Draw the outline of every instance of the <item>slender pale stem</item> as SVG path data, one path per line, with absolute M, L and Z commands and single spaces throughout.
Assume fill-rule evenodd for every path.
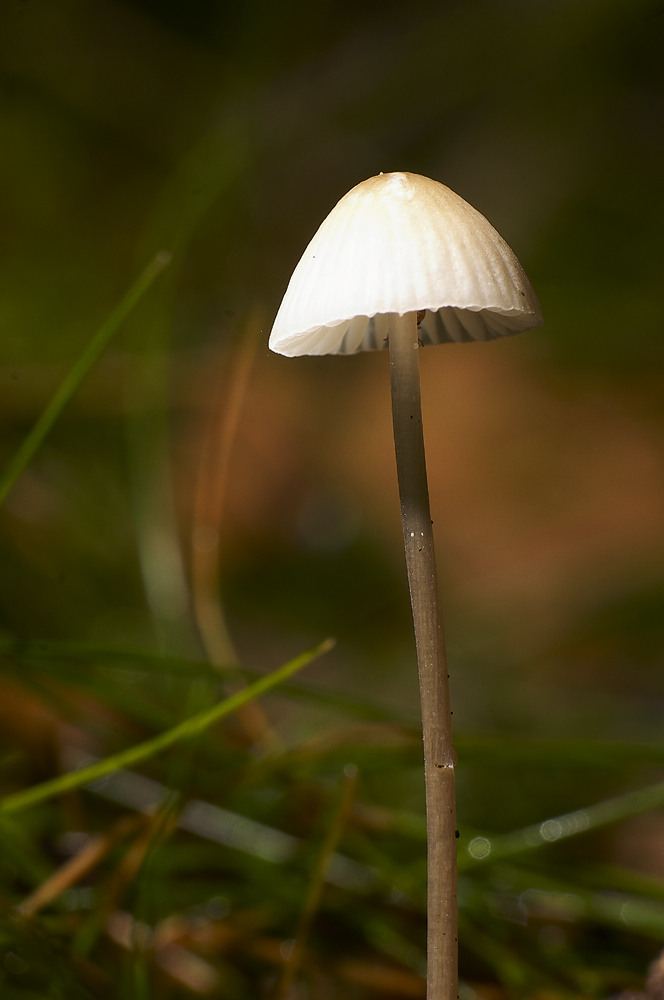
M 388 327 L 394 436 L 405 550 L 417 652 L 423 727 L 427 817 L 428 877 L 427 1000 L 457 1000 L 457 947 L 455 753 L 453 748 L 449 686 L 440 604 L 438 595 L 432 525 L 430 514 L 420 399 L 417 316 L 414 312 L 402 316 L 388 314 Z

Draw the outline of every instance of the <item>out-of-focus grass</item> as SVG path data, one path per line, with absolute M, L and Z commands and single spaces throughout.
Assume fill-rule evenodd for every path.
M 392 792 L 419 764 L 418 734 L 403 721 L 348 698 L 329 696 L 329 710 L 339 720 L 325 742 L 309 741 L 255 760 L 229 733 L 205 735 L 184 758 L 155 757 L 149 765 L 149 781 L 127 770 L 54 803 L 40 805 L 2 822 L 6 917 L 7 981 L 20 992 L 43 989 L 62 961 L 62 988 L 93 996 L 102 983 L 111 992 L 140 969 L 158 991 L 176 988 L 213 993 L 231 984 L 239 996 L 268 988 L 286 957 L 320 837 L 324 837 L 327 803 L 344 764 L 355 763 L 361 776 L 361 792 L 334 858 L 302 964 L 302 976 L 312 989 L 382 988 L 393 971 L 392 993 L 418 996 L 423 968 L 425 883 L 423 814 L 403 810 Z M 664 929 L 664 883 L 598 864 L 597 828 L 662 802 L 664 794 L 659 786 L 640 796 L 633 794 L 540 822 L 522 832 L 493 836 L 491 829 L 461 829 L 460 858 L 464 966 L 476 981 L 494 975 L 507 988 L 605 992 L 638 980 L 639 966 Z M 5 656 L 22 668 L 22 689 L 12 689 L 14 722 L 19 724 L 39 710 L 41 725 L 57 728 L 65 767 L 88 755 L 101 721 L 106 745 L 116 746 L 155 728 L 139 694 L 160 690 L 165 719 L 179 715 L 184 679 L 198 677 L 210 694 L 221 682 L 206 665 L 119 650 L 85 649 L 79 644 L 5 643 Z M 523 769 L 537 766 L 541 774 L 611 771 L 611 782 L 634 783 L 641 767 L 661 762 L 662 747 L 506 741 L 486 738 L 459 740 L 461 777 L 475 769 L 509 767 L 514 795 Z M 129 808 L 151 817 L 30 919 L 13 916 L 10 907 L 35 890 L 67 855 L 84 851 L 93 832 L 104 830 Z M 3 760 L 5 788 L 20 787 L 31 778 L 29 748 L 36 735 L 34 723 L 16 742 L 22 749 Z M 292 693 L 325 704 L 325 691 L 300 684 Z M 366 720 L 361 728 L 343 727 L 343 715 Z M 49 693 L 58 699 L 58 712 L 41 707 Z M 122 704 L 113 719 L 104 706 Z M 509 822 L 509 798 L 500 825 Z
M 656 2 L 635 2 L 350 4 L 73 3 L 9 0 L 0 10 L 0 457 L 5 469 L 53 393 L 145 261 L 164 246 L 174 258 L 65 409 L 0 512 L 0 795 L 18 795 L 90 761 L 134 749 L 217 704 L 328 633 L 339 637 L 335 651 L 263 700 L 274 741 L 257 744 L 235 717 L 128 770 L 2 818 L 0 829 L 0 992 L 3 997 L 274 998 L 327 840 L 343 769 L 358 767 L 357 795 L 331 859 L 299 960 L 298 998 L 424 996 L 425 832 L 415 669 L 398 529 L 383 357 L 286 361 L 257 351 L 232 456 L 220 533 L 221 589 L 240 667 L 206 663 L 191 604 L 190 535 L 203 432 L 215 400 L 228 394 L 233 351 L 258 303 L 268 322 L 305 243 L 333 203 L 354 183 L 380 170 L 411 169 L 442 179 L 487 214 L 523 260 L 543 300 L 545 329 L 509 342 L 423 356 L 433 502 L 447 615 L 459 757 L 461 997 L 605 995 L 639 985 L 664 936 L 664 861 L 656 849 L 664 746 L 661 741 L 664 570 L 662 408 L 662 12 Z

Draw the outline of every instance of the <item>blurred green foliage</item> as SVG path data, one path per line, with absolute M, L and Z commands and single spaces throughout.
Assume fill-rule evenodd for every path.
M 366 413 L 383 399 L 372 380 L 381 358 L 281 360 L 266 355 L 267 330 L 296 260 L 321 219 L 348 187 L 381 170 L 410 169 L 445 181 L 486 215 L 519 254 L 542 300 L 546 327 L 498 348 L 544 401 L 532 448 L 554 457 L 619 416 L 624 443 L 580 502 L 586 521 L 555 521 L 570 488 L 563 463 L 539 473 L 507 437 L 496 459 L 525 524 L 543 507 L 542 564 L 582 547 L 614 496 L 624 545 L 576 557 L 535 603 L 480 600 L 464 575 L 453 524 L 441 549 L 459 748 L 461 1000 L 608 994 L 639 986 L 664 937 L 664 866 L 659 785 L 663 765 L 664 535 L 634 528 L 661 519 L 664 220 L 664 7 L 653 0 L 506 0 L 229 4 L 207 0 L 4 0 L 0 7 L 0 460 L 6 465 L 90 339 L 155 252 L 169 250 L 174 261 L 141 301 L 54 427 L 0 513 L 0 791 L 5 796 L 146 740 L 222 700 L 241 679 L 251 680 L 332 632 L 338 648 L 265 701 L 273 742 L 259 743 L 234 719 L 103 784 L 64 795 L 0 821 L 0 994 L 8 998 L 274 997 L 349 762 L 359 768 L 357 798 L 331 864 L 298 979 L 297 998 L 424 996 L 425 844 L 416 683 L 408 600 L 388 494 L 367 496 L 338 456 L 360 440 L 362 427 L 340 433 L 366 391 Z M 235 451 L 221 536 L 221 591 L 241 665 L 208 663 L 193 608 L 191 538 L 202 441 L 216 398 L 228 396 L 233 363 L 258 307 L 264 329 Z M 101 843 L 98 859 L 28 917 L 15 910 L 71 858 L 91 857 Z M 460 406 L 451 425 L 431 423 L 431 462 L 463 429 Z M 568 816 L 604 799 L 606 819 L 591 829 Z M 504 560 L 477 556 L 469 575 L 509 575 Z M 492 428 L 479 386 L 472 399 L 486 437 Z M 623 498 L 619 477 L 644 468 Z M 645 785 L 655 789 L 641 801 L 620 798 Z M 590 463 L 594 437 L 575 462 Z M 372 467 L 367 449 L 354 466 Z

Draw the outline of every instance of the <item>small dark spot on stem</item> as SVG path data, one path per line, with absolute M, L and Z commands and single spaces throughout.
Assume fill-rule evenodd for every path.
M 455 831 L 455 835 L 456 839 L 459 839 L 460 835 L 460 833 L 458 829 Z

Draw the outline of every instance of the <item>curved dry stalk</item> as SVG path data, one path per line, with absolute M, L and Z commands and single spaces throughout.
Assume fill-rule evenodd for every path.
M 219 593 L 219 570 L 221 529 L 228 486 L 230 463 L 262 326 L 260 310 L 255 309 L 250 317 L 235 355 L 227 394 L 218 396 L 208 419 L 194 497 L 191 560 L 192 594 L 195 616 L 204 648 L 211 663 L 220 667 L 239 665 L 239 660 L 230 636 Z M 266 749 L 278 746 L 278 740 L 261 706 L 254 702 L 248 702 L 237 713 L 241 724 L 252 741 Z
M 17 906 L 15 911 L 23 917 L 32 917 L 68 889 L 76 884 L 96 867 L 116 844 L 130 834 L 140 825 L 145 823 L 145 818 L 141 816 L 122 817 L 106 833 L 95 836 L 82 850 L 69 859 Z
M 455 765 L 456 757 L 453 746 L 448 674 L 437 581 L 432 523 L 430 515 L 420 397 L 417 314 L 410 313 L 403 316 L 388 314 L 388 328 L 394 436 L 405 551 L 417 652 L 423 727 L 427 819 L 428 873 L 427 1000 L 457 1000 L 457 948 Z
M 150 849 L 159 838 L 166 839 L 177 827 L 178 811 L 175 807 L 176 800 L 171 796 L 157 813 L 149 817 L 142 817 L 144 827 L 130 843 L 115 869 L 108 876 L 102 889 L 99 906 L 87 922 L 80 927 L 74 939 L 74 950 L 81 954 L 90 954 L 99 936 L 104 930 L 109 931 L 109 922 L 117 911 L 124 895 L 137 876 Z

